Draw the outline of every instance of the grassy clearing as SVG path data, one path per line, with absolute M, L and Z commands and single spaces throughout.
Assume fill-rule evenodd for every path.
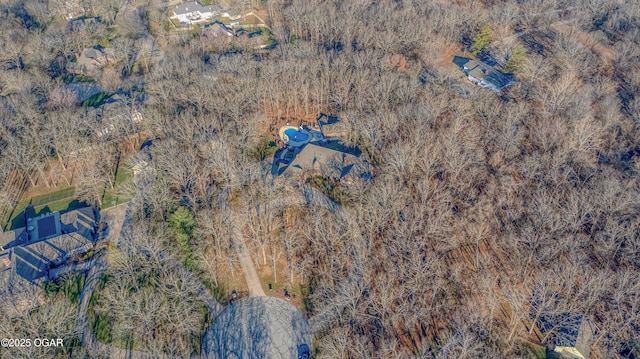
M 11 212 L 5 223 L 5 229 L 12 229 L 24 227 L 23 212 L 30 204 L 34 207 L 35 215 L 43 212 L 68 211 L 79 207 L 79 202 L 74 202 L 74 198 L 75 188 L 72 186 L 67 186 L 53 192 L 24 199 L 19 202 L 13 212 Z
M 240 22 L 240 26 L 251 25 L 258 25 L 263 24 L 261 20 L 260 22 L 260 19 L 253 15 L 247 15 L 238 20 Z
M 290 303 L 297 307 L 300 311 L 306 312 L 306 307 L 304 302 L 305 296 L 305 291 L 307 288 L 298 284 L 290 284 L 288 274 L 285 270 L 278 269 L 278 283 L 274 283 L 274 277 L 270 270 L 268 274 L 259 272 L 260 281 L 263 289 L 267 296 L 271 296 L 284 299 L 284 291 L 286 290 L 291 297 Z M 269 290 L 269 285 L 270 283 L 273 289 Z
M 100 303 L 100 294 L 107 282 L 111 277 L 104 273 L 98 281 L 90 299 L 88 309 L 87 316 L 90 329 L 96 338 L 103 343 L 107 343 L 111 341 L 111 326 L 113 319 L 107 314 L 95 313 L 95 307 Z
M 215 22 L 220 22 L 227 26 L 229 26 L 232 22 L 236 22 L 239 24 L 235 26 L 241 28 L 245 26 L 250 27 L 259 25 L 263 25 L 263 23 L 260 19 L 253 15 L 242 16 L 236 20 L 232 20 L 227 17 L 218 17 L 213 20 L 205 23 L 207 24 Z
M 96 107 L 96 108 L 103 104 L 111 95 L 107 93 L 103 92 L 99 93 L 94 95 L 90 97 L 82 103 L 83 108 L 84 107 Z
M 63 296 L 69 300 L 73 304 L 78 304 L 79 299 L 85 284 L 85 276 L 81 274 L 77 274 L 61 279 L 48 280 L 44 285 L 45 292 L 48 297 Z
M 52 192 L 24 199 L 20 201 L 16 207 L 3 222 L 5 230 L 20 228 L 25 226 L 23 212 L 29 205 L 33 206 L 33 213 L 29 213 L 32 216 L 47 212 L 66 212 L 83 207 L 87 206 L 87 204 L 78 200 L 75 196 L 75 187 L 71 186 L 64 186 Z M 107 185 L 103 194 L 103 202 L 101 209 L 108 208 L 123 203 L 127 202 L 131 199 L 120 191 L 121 187 L 128 181 L 132 181 L 132 174 L 128 168 L 121 164 L 116 174 L 113 189 Z
M 89 77 L 81 75 L 82 74 L 73 74 L 69 73 L 62 76 L 62 79 L 65 84 L 76 83 L 95 83 L 95 80 Z
M 41 195 L 30 198 L 29 201 L 33 206 L 41 206 L 46 204 L 73 196 L 75 192 L 75 188 L 72 186 L 67 186 L 61 188 L 57 191 L 46 194 Z
M 107 208 L 123 203 L 127 202 L 131 199 L 120 191 L 123 184 L 134 179 L 129 168 L 121 164 L 118 169 L 115 177 L 114 186 L 113 190 L 108 184 L 103 194 L 102 204 L 100 208 L 103 209 Z
M 34 207 L 35 213 L 54 212 L 62 212 L 62 213 L 81 208 L 86 206 L 86 203 L 81 202 L 71 196 L 70 198 L 63 199 L 58 201 L 51 202 L 47 204 L 42 206 L 38 206 Z
M 529 358 L 542 359 L 551 358 L 554 356 L 548 356 L 545 348 L 541 346 L 527 341 L 519 342 L 519 348 L 523 357 Z
M 273 285 L 272 286 L 272 292 L 278 291 L 282 292 L 286 289 L 291 296 L 296 296 L 296 298 L 301 297 L 302 293 L 299 285 L 295 285 L 291 284 L 288 280 L 288 276 L 282 277 L 284 273 L 279 273 L 282 271 L 278 271 L 278 278 L 279 282 L 275 283 L 273 274 L 264 275 L 260 276 L 261 284 L 265 293 L 269 294 L 269 284 Z

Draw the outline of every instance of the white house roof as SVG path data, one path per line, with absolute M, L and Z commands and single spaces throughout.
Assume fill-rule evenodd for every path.
M 197 2 L 186 2 L 182 4 L 173 9 L 174 14 L 177 15 L 189 14 L 194 12 L 198 12 L 202 14 L 205 13 L 209 13 L 215 11 L 215 7 L 211 5 L 207 6 L 204 6 Z

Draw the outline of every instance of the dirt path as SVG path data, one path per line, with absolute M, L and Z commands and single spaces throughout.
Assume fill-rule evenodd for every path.
M 229 217 L 233 218 L 230 222 L 234 224 L 230 231 L 233 239 L 239 261 L 241 265 L 246 283 L 249 290 L 249 297 L 255 297 L 266 296 L 253 262 L 245 244 L 245 239 L 240 228 L 244 228 L 243 216 L 237 214 L 225 203 L 221 203 L 221 210 L 227 211 Z M 301 196 L 297 201 L 298 204 L 309 204 L 318 206 L 333 211 L 337 210 L 338 205 L 325 196 L 323 193 L 308 186 L 303 186 L 304 201 Z

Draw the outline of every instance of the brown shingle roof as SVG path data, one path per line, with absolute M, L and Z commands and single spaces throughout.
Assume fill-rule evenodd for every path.
M 325 176 L 339 179 L 349 174 L 353 167 L 361 162 L 359 153 L 354 154 L 347 152 L 347 148 L 331 143 L 322 145 L 315 143 L 309 143 L 296 155 L 294 159 L 285 171 L 285 172 L 313 170 L 318 172 Z

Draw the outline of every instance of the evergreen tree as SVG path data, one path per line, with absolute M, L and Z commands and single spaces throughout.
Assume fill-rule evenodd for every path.
M 191 250 L 189 246 L 189 240 L 196 225 L 195 219 L 190 211 L 185 207 L 181 205 L 169 218 L 169 222 L 171 230 L 175 237 L 180 251 L 186 256 L 188 261 L 191 254 Z
M 504 67 L 504 71 L 508 73 L 516 73 L 521 70 L 521 66 L 522 66 L 525 60 L 526 56 L 526 51 L 524 47 L 518 44 L 512 51 L 508 61 Z
M 478 54 L 486 50 L 492 40 L 493 36 L 493 32 L 489 26 L 483 26 L 474 37 L 471 47 L 473 54 Z

